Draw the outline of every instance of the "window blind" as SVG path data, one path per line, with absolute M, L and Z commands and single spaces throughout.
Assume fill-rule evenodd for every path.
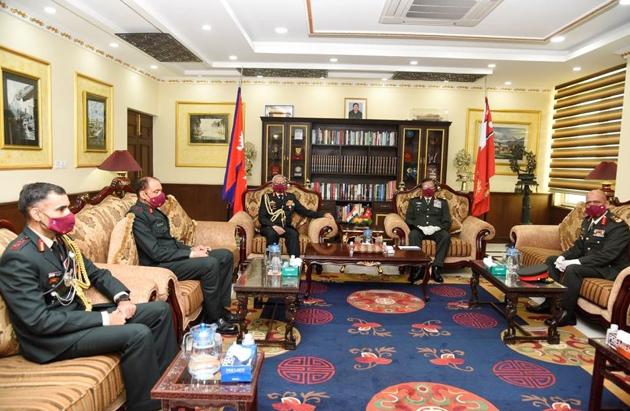
M 552 192 L 580 192 L 601 187 L 601 182 L 583 179 L 601 161 L 617 161 L 618 154 L 626 70 L 626 65 L 620 65 L 559 85 L 555 87 L 555 94 L 552 139 L 551 164 L 549 173 L 550 179 L 549 187 Z

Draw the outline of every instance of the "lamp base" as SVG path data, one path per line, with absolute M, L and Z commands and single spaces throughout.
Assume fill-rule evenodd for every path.
M 126 174 L 127 173 L 117 172 L 118 176 L 113 179 L 110 185 L 114 190 L 114 194 L 119 198 L 123 198 L 125 194 L 130 187 L 131 183 Z M 127 190 L 124 188 L 127 187 Z
M 601 189 L 605 194 L 609 203 L 614 204 L 615 204 L 619 201 L 618 200 L 615 196 L 615 192 L 613 188 L 611 183 L 602 183 L 602 185 Z

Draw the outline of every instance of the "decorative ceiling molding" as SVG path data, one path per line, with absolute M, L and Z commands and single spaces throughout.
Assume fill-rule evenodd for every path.
M 201 62 L 203 61 L 183 45 L 169 33 L 114 33 L 119 37 L 140 50 L 161 62 Z
M 475 74 L 453 73 L 420 72 L 397 72 L 392 77 L 393 80 L 423 81 L 442 81 L 465 82 L 474 82 L 486 76 L 485 74 Z
M 243 68 L 241 71 L 243 76 L 248 77 L 254 77 L 258 76 L 269 77 L 300 78 L 316 78 L 327 77 L 328 73 L 328 70 L 304 69 L 289 69 L 267 68 Z
M 565 33 L 587 22 L 608 10 L 618 4 L 618 0 L 609 0 L 570 22 L 555 30 L 543 37 L 526 37 L 504 36 L 480 35 L 475 36 L 458 34 L 444 34 L 410 33 L 366 32 L 350 31 L 315 31 L 314 16 L 312 10 L 312 3 L 317 0 L 306 0 L 307 20 L 308 33 L 309 37 L 368 38 L 427 40 L 476 41 L 501 42 L 510 42 L 536 44 L 546 44 L 554 36 Z

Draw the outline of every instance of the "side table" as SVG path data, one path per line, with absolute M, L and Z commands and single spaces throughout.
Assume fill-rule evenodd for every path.
M 592 382 L 591 386 L 588 411 L 597 411 L 602 409 L 601 404 L 604 379 L 608 379 L 627 393 L 630 393 L 630 385 L 617 375 L 613 374 L 613 371 L 622 371 L 626 373 L 630 373 L 630 360 L 622 356 L 606 344 L 604 338 L 589 338 L 589 344 L 593 346 L 596 350 L 593 368 Z

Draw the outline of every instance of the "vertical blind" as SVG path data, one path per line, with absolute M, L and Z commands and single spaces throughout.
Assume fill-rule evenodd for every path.
M 601 187 L 601 182 L 584 179 L 589 172 L 602 161 L 617 161 L 620 135 L 626 69 L 626 65 L 620 65 L 556 86 L 555 91 L 550 176 L 549 188 L 553 192 L 580 192 Z

